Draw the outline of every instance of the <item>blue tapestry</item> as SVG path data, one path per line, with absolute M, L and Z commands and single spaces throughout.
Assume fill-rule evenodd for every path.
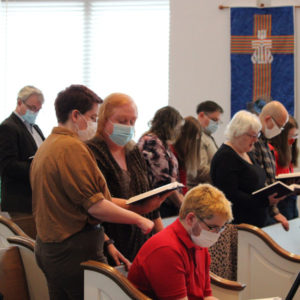
M 257 108 L 263 103 L 272 100 L 277 100 L 283 103 L 291 115 L 294 115 L 294 12 L 293 7 L 277 7 L 275 8 L 231 8 L 231 116 L 240 110 Z

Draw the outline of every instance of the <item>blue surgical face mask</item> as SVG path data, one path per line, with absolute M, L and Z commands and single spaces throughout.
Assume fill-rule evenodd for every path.
M 217 130 L 219 126 L 218 122 L 215 121 L 210 119 L 208 126 L 205 129 L 205 131 L 209 133 L 210 134 L 212 134 L 217 131 Z
M 23 120 L 29 123 L 30 124 L 35 124 L 35 122 L 38 112 L 34 112 L 29 109 L 28 108 L 25 114 L 21 116 Z
M 120 146 L 124 146 L 133 138 L 134 134 L 134 127 L 132 126 L 115 123 L 111 123 L 113 124 L 113 131 L 109 136 L 112 141 L 116 144 Z

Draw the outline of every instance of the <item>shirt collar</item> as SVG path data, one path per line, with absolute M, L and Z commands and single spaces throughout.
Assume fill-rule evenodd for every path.
M 32 135 L 33 131 L 34 124 L 31 124 L 22 118 L 22 116 L 15 111 L 13 113 L 23 122 L 26 127 L 30 132 Z
M 23 122 L 25 122 L 25 121 L 20 114 L 19 114 L 15 111 L 12 112 Z
M 195 249 L 195 250 L 199 249 L 203 249 L 203 248 L 194 244 L 185 228 L 183 226 L 178 218 L 174 223 L 174 227 L 173 228 L 179 240 L 189 249 Z
M 66 128 L 61 126 L 58 126 L 53 128 L 51 133 L 54 134 L 58 134 L 71 136 L 77 138 L 78 138 L 78 137 L 77 133 L 74 132 Z

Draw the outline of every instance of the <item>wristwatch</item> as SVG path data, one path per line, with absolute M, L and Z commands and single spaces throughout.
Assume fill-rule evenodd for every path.
M 107 239 L 109 240 L 105 240 L 104 243 L 106 247 L 110 245 L 110 244 L 114 244 L 116 242 L 112 239 Z

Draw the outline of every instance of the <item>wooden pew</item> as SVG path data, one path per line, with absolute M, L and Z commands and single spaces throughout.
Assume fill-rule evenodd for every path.
M 237 279 L 247 285 L 247 288 L 241 293 L 242 297 L 241 300 L 260 298 L 265 298 L 273 296 L 281 297 L 284 299 L 298 274 L 300 269 L 300 256 L 292 253 L 282 248 L 265 232 L 260 228 L 247 224 L 239 224 L 241 225 L 236 225 L 238 229 L 238 258 Z M 300 299 L 300 291 L 298 291 L 294 299 Z
M 47 284 L 44 274 L 38 266 L 35 259 L 34 251 L 35 241 L 28 237 L 18 236 L 8 237 L 7 239 L 10 245 L 18 247 L 22 260 L 26 276 L 26 278 L 29 294 L 31 300 L 48 300 L 49 296 Z
M 300 270 L 300 218 L 290 221 L 290 231 L 286 232 L 279 223 L 261 229 L 251 225 L 245 224 L 236 225 L 238 232 L 237 263 L 237 281 L 245 284 L 246 288 L 240 290 L 239 295 L 241 300 L 260 298 L 265 298 L 273 296 L 277 296 L 285 298 L 296 277 Z M 177 217 L 162 219 L 165 226 L 171 224 Z M 213 280 L 211 280 L 214 293 L 217 296 L 215 292 L 217 290 Z M 294 299 L 300 299 L 300 291 L 298 291 Z M 220 300 L 224 298 L 219 296 Z
M 284 249 L 290 252 L 295 254 L 300 255 L 300 218 L 296 218 L 294 219 L 289 221 L 290 227 L 289 231 L 285 231 L 280 223 L 275 224 L 270 226 L 264 227 L 261 229 L 265 232 L 280 246 Z
M 9 244 L 7 240 L 8 237 L 17 236 L 21 236 L 29 238 L 27 234 L 16 224 L 10 219 L 2 215 L 0 215 L 0 247 L 4 247 L 9 246 Z
M 213 291 L 213 296 L 221 300 L 242 300 L 241 296 L 242 292 L 246 287 L 246 285 L 239 282 L 235 281 L 228 280 L 218 276 L 212 272 L 210 272 L 211 283 L 212 293 Z
M 95 261 L 88 261 L 81 264 L 84 269 L 84 300 L 107 300 L 120 299 L 125 300 L 129 299 L 142 300 L 149 300 L 151 299 L 135 288 L 131 282 L 116 269 L 108 265 Z M 212 285 L 215 287 L 213 295 L 221 300 L 236 300 L 240 299 L 240 291 L 244 289 L 245 286 L 233 281 L 223 279 L 212 273 L 211 274 Z
M 106 264 L 99 262 L 90 260 L 81 264 L 84 269 L 84 300 L 112 300 L 116 299 L 129 300 L 133 299 L 136 300 L 151 300 L 151 299 L 138 290 L 129 280 L 118 271 L 114 268 Z
M 4 247 L 0 249 L 0 292 L 4 299 L 11 300 L 15 299 L 30 300 L 29 295 L 27 282 L 21 256 L 18 247 Z

